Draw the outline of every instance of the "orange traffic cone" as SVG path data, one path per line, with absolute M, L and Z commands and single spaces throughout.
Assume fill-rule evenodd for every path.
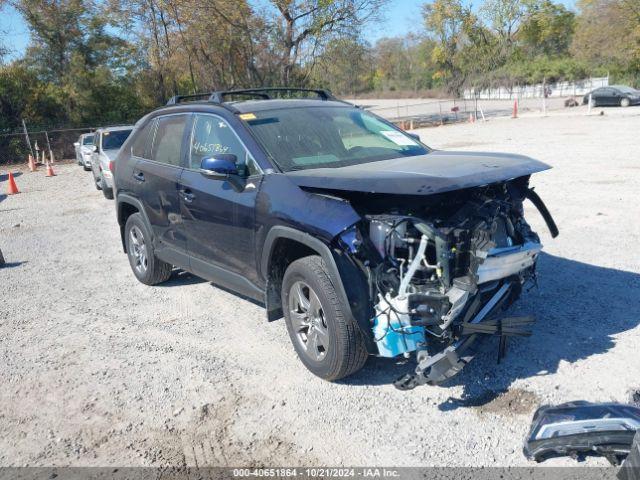
M 7 195 L 11 195 L 20 193 L 17 187 L 14 177 L 12 173 L 8 173 L 8 186 Z
M 47 177 L 51 177 L 56 176 L 56 175 L 53 170 L 52 165 L 49 163 L 47 163 L 47 167 L 46 174 Z
M 470 113 L 469 116 L 469 123 L 474 123 L 475 121 L 475 119 L 473 113 Z
M 32 155 L 30 154 L 29 153 L 28 160 L 28 167 L 31 172 L 35 172 L 36 171 L 36 167 L 34 159 Z
M 514 104 L 513 109 L 512 118 L 518 118 L 518 99 L 514 100 Z

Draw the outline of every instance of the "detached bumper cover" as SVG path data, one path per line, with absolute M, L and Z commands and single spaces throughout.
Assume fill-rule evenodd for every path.
M 463 337 L 440 352 L 432 356 L 427 356 L 425 351 L 418 351 L 418 364 L 415 374 L 402 376 L 394 382 L 395 387 L 402 390 L 412 389 L 419 385 L 428 384 L 433 385 L 441 383 L 454 376 L 468 364 L 474 357 L 477 351 L 474 345 L 479 334 L 498 334 L 503 336 L 529 336 L 531 332 L 522 328 L 534 323 L 533 317 L 498 319 L 491 319 L 492 315 L 501 307 L 508 298 L 514 285 L 513 281 L 505 281 L 492 295 L 491 297 L 473 317 L 470 321 L 464 323 Z
M 630 452 L 623 464 L 618 476 L 619 480 L 640 480 L 640 429 L 636 433 Z
M 524 446 L 524 453 L 527 458 L 540 462 L 553 457 L 569 456 L 576 457 L 590 455 L 605 456 L 613 465 L 618 465 L 622 459 L 628 455 L 636 432 L 640 427 L 640 408 L 630 405 L 611 403 L 590 403 L 581 401 L 554 406 L 543 406 L 536 411 L 529 434 Z

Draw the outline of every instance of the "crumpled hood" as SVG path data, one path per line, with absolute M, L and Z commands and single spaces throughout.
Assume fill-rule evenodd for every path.
M 485 185 L 515 178 L 546 170 L 552 167 L 544 163 L 525 156 L 512 154 L 473 152 L 433 151 L 426 155 L 398 158 L 337 168 L 320 168 L 287 172 L 286 176 L 299 186 L 321 189 L 396 194 L 426 195 Z

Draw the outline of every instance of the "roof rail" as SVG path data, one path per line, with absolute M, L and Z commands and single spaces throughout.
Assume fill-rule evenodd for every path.
M 319 99 L 327 101 L 328 100 L 336 100 L 329 90 L 321 89 L 313 89 L 289 87 L 260 87 L 256 88 L 216 91 L 211 94 L 208 100 L 215 103 L 223 103 L 225 97 L 234 96 L 252 96 L 264 99 L 270 99 L 274 98 L 273 93 L 295 92 L 310 93 L 315 93 Z
M 254 88 L 215 91 L 208 93 L 200 93 L 185 95 L 177 95 L 170 98 L 166 105 L 174 105 L 185 101 L 198 100 L 203 100 L 219 104 L 227 103 L 224 98 L 235 96 L 253 97 L 259 99 L 266 100 L 278 98 L 278 94 L 285 93 L 312 93 L 316 95 L 318 99 L 325 101 L 339 101 L 343 103 L 347 103 L 336 98 L 329 90 L 323 89 L 313 89 L 289 87 L 258 87 Z
M 206 93 L 202 92 L 204 93 L 200 93 L 185 95 L 176 95 L 170 98 L 166 104 L 167 105 L 174 105 L 186 100 L 191 100 L 200 98 L 204 99 L 208 99 L 211 95 L 211 93 Z

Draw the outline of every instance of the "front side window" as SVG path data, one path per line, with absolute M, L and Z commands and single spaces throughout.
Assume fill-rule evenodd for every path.
M 191 141 L 189 164 L 191 169 L 199 169 L 203 158 L 213 156 L 216 154 L 232 154 L 236 156 L 238 169 L 243 176 L 255 175 L 259 171 L 254 161 L 227 122 L 219 117 L 211 115 L 196 115 L 194 120 Z
M 320 106 L 308 108 L 290 108 L 251 113 L 251 119 L 246 121 L 251 131 L 274 161 L 284 171 L 300 170 L 315 168 L 332 168 L 410 156 L 429 154 L 429 149 L 408 135 L 360 109 L 347 107 L 329 107 Z
M 151 158 L 155 161 L 171 165 L 180 166 L 181 162 L 181 151 L 182 143 L 187 117 L 186 115 L 171 115 L 163 117 L 158 117 L 156 130 L 151 151 Z
M 129 136 L 132 130 L 122 130 L 106 131 L 102 132 L 101 137 L 101 144 L 103 150 L 112 150 L 119 149 L 124 143 Z
M 624 94 L 634 94 L 638 93 L 638 91 L 630 87 L 622 86 L 617 88 L 618 91 Z

